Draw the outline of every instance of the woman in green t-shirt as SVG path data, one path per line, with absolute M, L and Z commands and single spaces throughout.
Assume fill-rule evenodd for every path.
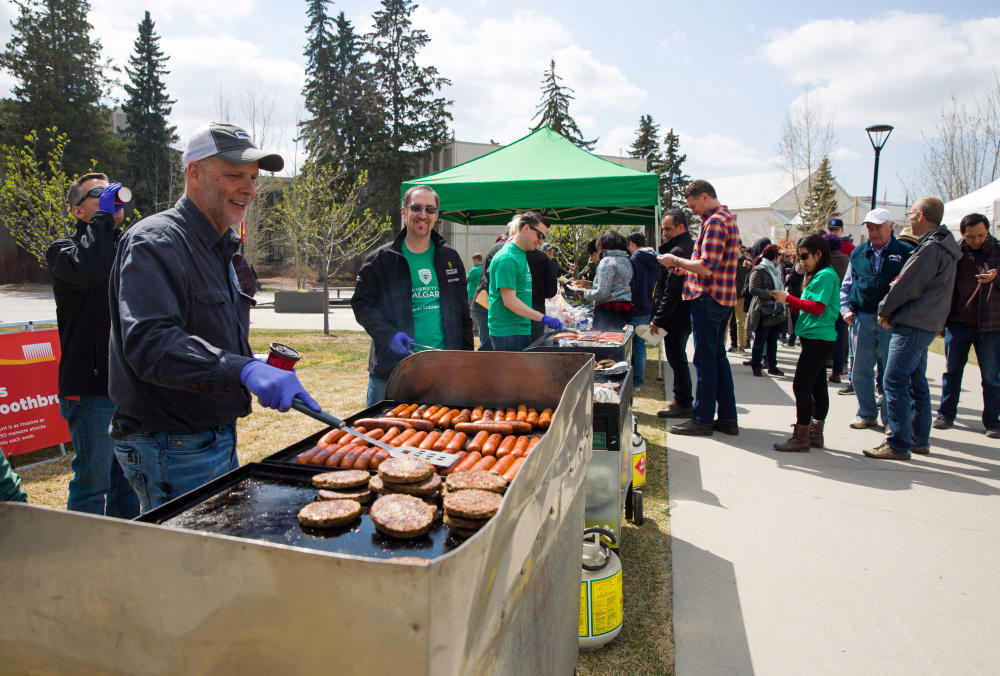
M 832 354 L 836 337 L 835 323 L 839 313 L 840 280 L 832 265 L 829 245 L 819 232 L 800 239 L 797 245 L 798 257 L 809 280 L 800 299 L 782 290 L 773 290 L 769 293 L 776 300 L 799 312 L 794 332 L 801 340 L 801 350 L 794 377 L 793 387 L 796 403 L 796 420 L 792 437 L 783 444 L 775 443 L 774 448 L 779 451 L 804 452 L 812 447 L 823 448 L 823 424 L 830 407 L 826 379 L 826 361 Z

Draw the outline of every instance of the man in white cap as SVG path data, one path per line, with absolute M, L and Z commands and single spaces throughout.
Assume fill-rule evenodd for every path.
M 296 395 L 316 411 L 321 409 L 299 382 L 294 372 L 281 370 L 254 359 L 248 340 L 250 306 L 254 305 L 255 277 L 238 250 L 241 241 L 234 229 L 241 223 L 255 195 L 259 169 L 278 172 L 284 166 L 281 156 L 257 149 L 244 129 L 228 124 L 212 123 L 196 130 L 182 156 L 186 192 L 172 208 L 146 218 L 122 234 L 110 276 L 111 324 L 109 393 L 116 408 L 110 425 L 116 456 L 145 512 L 237 467 L 235 420 L 250 413 L 251 392 L 267 407 L 287 411 Z
M 892 282 L 902 269 L 912 249 L 893 236 L 891 215 L 885 208 L 876 208 L 867 213 L 864 222 L 869 238 L 852 252 L 841 290 L 841 314 L 850 327 L 850 341 L 854 356 L 851 371 L 851 381 L 858 401 L 857 418 L 849 425 L 856 429 L 879 426 L 875 392 L 876 385 L 881 386 L 888 353 L 891 331 L 879 326 L 877 314 L 878 305 L 888 292 Z M 884 400 L 881 405 L 882 425 L 888 424 Z

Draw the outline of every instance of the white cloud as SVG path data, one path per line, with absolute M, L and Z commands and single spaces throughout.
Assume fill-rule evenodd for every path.
M 862 157 L 860 154 L 846 147 L 838 147 L 830 153 L 830 160 L 836 162 L 844 162 L 844 163 L 856 161 Z
M 661 48 L 671 48 L 680 46 L 686 42 L 686 36 L 682 30 L 676 26 L 669 36 L 665 37 L 661 42 Z
M 786 72 L 791 82 L 811 88 L 810 97 L 821 105 L 835 106 L 838 111 L 837 124 L 863 127 L 874 123 L 890 123 L 897 127 L 897 133 L 913 139 L 920 137 L 920 130 L 933 128 L 942 107 L 954 95 L 962 102 L 992 86 L 995 70 L 1000 62 L 1000 16 L 954 22 L 941 15 L 916 14 L 894 11 L 870 20 L 833 19 L 808 22 L 790 31 L 779 31 L 761 48 L 766 59 Z
M 508 144 L 529 131 L 540 98 L 543 73 L 553 58 L 563 85 L 573 88 L 575 98 L 569 110 L 587 137 L 600 136 L 594 122 L 600 109 L 636 110 L 646 95 L 645 91 L 630 82 L 617 66 L 600 62 L 592 52 L 576 44 L 569 30 L 556 19 L 528 10 L 517 11 L 509 18 L 487 18 L 474 24 L 447 8 L 435 11 L 421 5 L 414 14 L 414 24 L 428 32 L 432 40 L 419 57 L 421 63 L 436 64 L 443 75 L 453 82 L 444 94 L 455 101 L 453 127 L 463 140 L 484 141 L 491 137 Z
M 627 156 L 630 149 L 635 138 L 635 127 L 631 127 L 619 126 L 612 129 L 600 138 L 595 148 L 595 152 L 599 154 L 615 156 Z
M 762 171 L 769 171 L 773 169 L 773 158 L 761 156 L 759 152 L 737 139 L 719 134 L 711 133 L 704 136 L 697 136 L 678 131 L 682 151 L 687 154 L 687 160 L 684 166 L 685 172 L 696 178 L 698 174 L 705 175 L 734 175 Z
M 242 0 L 238 2 L 214 2 L 203 0 L 158 0 L 152 8 L 147 0 L 92 0 L 91 5 L 92 11 L 90 15 L 91 21 L 96 26 L 102 17 L 107 17 L 117 20 L 118 17 L 132 17 L 131 21 L 133 28 L 141 21 L 146 10 L 150 10 L 152 19 L 159 24 L 161 19 L 167 22 L 177 22 L 181 25 L 193 22 L 205 27 L 216 29 L 224 27 L 226 22 L 242 19 L 258 13 L 257 3 L 253 0 Z

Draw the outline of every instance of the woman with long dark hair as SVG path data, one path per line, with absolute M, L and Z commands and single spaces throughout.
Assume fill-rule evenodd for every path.
M 800 239 L 797 245 L 797 253 L 810 279 L 800 298 L 780 290 L 771 291 L 770 295 L 776 300 L 798 310 L 799 316 L 795 325 L 795 334 L 801 340 L 801 349 L 792 386 L 796 402 L 796 421 L 793 427 L 793 436 L 783 444 L 775 443 L 774 448 L 779 451 L 792 452 L 808 451 L 810 447 L 823 448 L 823 426 L 830 406 L 825 376 L 827 359 L 831 356 L 836 338 L 835 320 L 839 314 L 840 280 L 832 265 L 829 246 L 822 234 L 816 233 Z
M 777 261 L 780 251 L 776 245 L 768 243 L 753 261 L 753 268 L 749 280 L 749 292 L 751 300 L 748 316 L 748 326 L 753 328 L 753 341 L 750 365 L 754 376 L 763 376 L 762 359 L 765 353 L 765 346 L 768 365 L 768 373 L 774 375 L 784 375 L 777 365 L 777 343 L 780 330 L 787 318 L 787 313 L 770 295 L 771 290 L 784 290 L 781 268 Z M 775 309 L 782 311 L 778 314 L 774 313 Z

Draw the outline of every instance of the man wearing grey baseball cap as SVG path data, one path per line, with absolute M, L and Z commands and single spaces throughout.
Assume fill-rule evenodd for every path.
M 246 131 L 232 124 L 212 123 L 195 130 L 182 156 L 186 188 L 174 207 L 144 219 L 122 234 L 110 278 L 111 322 L 109 393 L 116 409 L 110 426 L 116 455 L 145 512 L 237 467 L 235 420 L 250 413 L 251 394 L 256 394 L 261 405 L 287 412 L 296 395 L 317 411 L 321 409 L 299 382 L 294 371 L 284 371 L 254 359 L 248 340 L 249 316 L 256 280 L 246 260 L 238 253 L 240 238 L 236 231 L 256 195 L 259 170 L 278 171 L 284 167 L 281 156 L 258 149 Z

